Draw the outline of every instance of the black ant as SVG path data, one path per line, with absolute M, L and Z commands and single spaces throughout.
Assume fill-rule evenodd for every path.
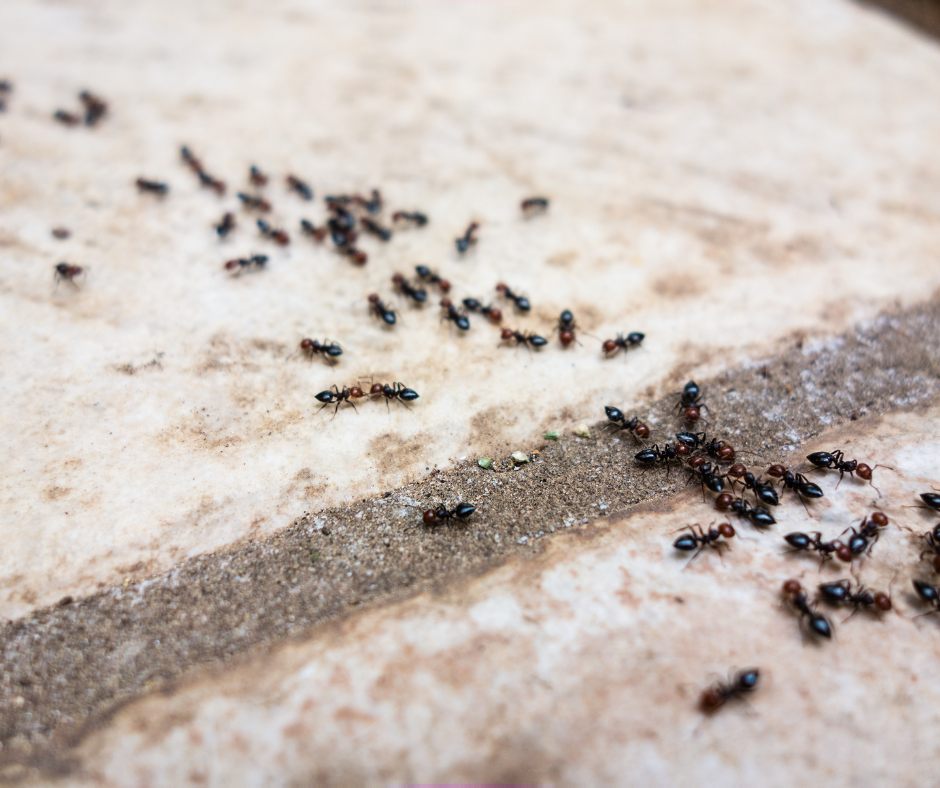
M 526 297 L 515 294 L 508 286 L 503 283 L 496 284 L 496 291 L 500 293 L 508 299 L 514 302 L 517 308 L 521 311 L 528 312 L 531 308 L 530 302 Z
M 650 436 L 650 429 L 635 416 L 628 420 L 620 409 L 612 406 L 605 406 L 605 412 L 611 425 L 624 430 L 628 430 L 633 435 L 635 439 L 641 442 Z
M 235 228 L 236 222 L 234 214 L 230 212 L 226 212 L 223 216 L 219 224 L 215 226 L 215 230 L 220 238 L 224 238 Z
M 721 494 L 724 489 L 724 479 L 705 457 L 699 455 L 690 458 L 687 463 L 693 480 L 697 477 L 702 486 L 703 502 L 705 501 L 705 489 Z M 689 448 L 682 444 L 676 444 L 676 451 L 681 456 Z
M 81 122 L 81 118 L 77 115 L 60 109 L 54 113 L 53 118 L 64 125 L 69 126 L 76 126 Z
M 919 495 L 925 505 L 917 508 L 926 508 L 935 511 L 940 511 L 940 493 L 932 492 Z
M 396 224 L 403 223 L 412 224 L 418 227 L 424 226 L 428 223 L 428 219 L 425 214 L 418 212 L 397 211 L 392 216 L 392 222 Z
M 79 94 L 79 98 L 85 108 L 85 116 L 84 121 L 86 126 L 93 127 L 107 114 L 108 107 L 106 102 L 99 97 L 85 90 Z
M 443 310 L 442 320 L 447 320 L 453 322 L 456 327 L 464 332 L 470 329 L 470 323 L 466 313 L 456 308 L 449 298 L 445 298 L 440 301 L 440 305 Z
M 169 186 L 165 183 L 138 177 L 135 182 L 137 187 L 140 192 L 148 192 L 160 195 L 166 195 L 169 190 Z
M 267 200 L 260 197 L 251 195 L 240 191 L 237 196 L 245 208 L 251 210 L 256 210 L 264 212 L 269 212 L 271 209 L 271 205 Z
M 351 200 L 364 209 L 369 213 L 373 215 L 377 214 L 381 211 L 383 203 L 381 193 L 376 189 L 372 189 L 370 199 L 363 198 L 361 195 L 355 195 Z
M 249 258 L 238 258 L 227 261 L 224 265 L 225 270 L 234 272 L 236 276 L 243 272 L 253 268 L 260 269 L 264 267 L 268 261 L 267 255 L 254 255 Z
M 740 698 L 747 693 L 754 691 L 758 685 L 760 673 L 758 668 L 750 668 L 736 673 L 729 682 L 717 681 L 703 691 L 698 704 L 704 713 L 711 714 L 715 712 L 731 699 Z
M 427 293 L 424 289 L 413 287 L 401 273 L 395 273 L 392 277 L 393 284 L 399 293 L 408 297 L 417 303 L 422 304 L 427 301 Z
M 680 410 L 681 414 L 685 421 L 692 423 L 697 422 L 701 415 L 700 411 L 703 409 L 707 410 L 707 406 L 701 402 L 701 392 L 699 386 L 693 381 L 688 381 L 681 392 L 680 399 L 675 408 Z
M 639 464 L 646 467 L 652 467 L 658 464 L 664 466 L 668 469 L 670 463 L 676 461 L 681 461 L 682 457 L 677 451 L 677 448 L 671 444 L 666 443 L 661 450 L 656 443 L 652 448 L 648 447 L 642 450 L 635 455 L 635 461 Z
M 716 509 L 723 511 L 728 510 L 747 520 L 754 526 L 758 528 L 768 527 L 775 524 L 776 520 L 764 506 L 752 506 L 746 501 L 742 499 L 735 499 L 731 493 L 720 493 L 715 500 Z
M 515 340 L 517 346 L 521 344 L 533 348 L 540 349 L 548 344 L 547 340 L 540 336 L 527 332 L 522 332 L 508 328 L 504 328 L 501 332 L 501 340 L 505 342 Z
M 743 464 L 735 464 L 728 469 L 727 475 L 735 481 L 740 481 L 744 488 L 752 491 L 757 499 L 762 503 L 773 506 L 778 506 L 779 500 L 776 491 L 770 482 L 761 482 L 760 478 L 751 473 Z
M 435 509 L 428 509 L 423 514 L 423 522 L 425 526 L 437 526 L 454 517 L 458 518 L 465 519 L 474 513 L 476 507 L 472 504 L 460 502 L 453 510 L 449 510 L 442 504 Z
M 722 538 L 729 539 L 735 537 L 735 531 L 731 523 L 722 523 L 715 527 L 710 527 L 706 533 L 699 524 L 694 524 L 685 528 L 691 532 L 681 536 L 674 541 L 673 547 L 678 550 L 690 552 L 694 550 L 694 554 L 686 565 L 687 568 L 705 547 L 710 547 L 721 553 L 721 548 L 726 545 L 718 540 Z
M 391 230 L 382 226 L 374 220 L 367 217 L 362 217 L 360 220 L 360 224 L 365 231 L 377 237 L 381 240 L 386 242 L 390 240 L 392 236 Z
M 857 531 L 853 526 L 842 533 L 852 532 L 848 545 L 852 553 L 856 555 L 866 552 L 870 553 L 875 544 L 878 540 L 881 532 L 889 523 L 889 518 L 883 512 L 875 512 L 868 517 L 863 519 Z
M 288 359 L 298 351 L 308 356 L 311 360 L 315 354 L 319 354 L 325 359 L 331 361 L 343 353 L 342 349 L 337 343 L 326 340 L 322 343 L 314 339 L 308 338 L 304 338 L 299 342 L 298 350 L 288 356 Z
M 476 232 L 479 226 L 477 222 L 473 222 L 468 227 L 463 236 L 459 237 L 455 240 L 456 250 L 461 254 L 465 253 L 471 246 L 477 243 Z
M 446 294 L 450 291 L 451 285 L 448 281 L 440 277 L 438 273 L 431 270 L 428 266 L 418 265 L 415 269 L 417 276 L 422 280 L 432 285 L 436 285 L 442 292 Z
M 526 218 L 530 218 L 538 214 L 544 213 L 548 210 L 549 202 L 548 198 L 538 197 L 532 197 L 523 200 L 521 203 L 521 209 Z
M 638 347 L 645 338 L 645 334 L 638 332 L 631 332 L 625 336 L 619 332 L 614 339 L 609 339 L 603 342 L 602 350 L 606 356 L 614 355 L 617 351 L 622 350 L 626 351 L 634 347 Z
M 181 157 L 190 169 L 197 174 L 203 171 L 203 166 L 201 162 L 191 151 L 187 146 L 181 146 L 180 151 Z
M 392 385 L 373 382 L 371 385 L 370 396 L 383 395 L 386 399 L 387 409 L 390 400 L 396 400 L 403 404 L 413 402 L 420 396 L 412 389 L 406 387 L 398 381 Z
M 395 325 L 397 318 L 395 311 L 390 307 L 383 303 L 378 294 L 370 294 L 368 297 L 370 308 L 374 315 L 379 316 L 387 325 Z
M 735 449 L 725 441 L 714 438 L 708 441 L 706 432 L 692 433 L 691 431 L 675 434 L 678 441 L 687 445 L 694 450 L 701 448 L 707 456 L 722 462 L 732 462 L 736 455 Z
M 349 404 L 358 412 L 352 400 L 364 396 L 362 389 L 357 386 L 349 388 L 345 387 L 340 391 L 335 384 L 330 390 L 323 391 L 315 395 L 315 399 L 324 404 L 317 411 L 318 414 L 327 405 L 335 403 L 334 419 L 340 404 L 345 401 Z
M 497 324 L 502 321 L 502 313 L 500 309 L 491 305 L 483 305 L 478 299 L 472 298 L 465 298 L 462 302 L 465 307 L 470 311 L 479 312 L 489 319 L 492 322 Z
M 559 333 L 559 339 L 563 347 L 569 347 L 572 343 L 576 341 L 575 331 L 578 327 L 572 312 L 566 309 L 560 314 L 556 328 Z
M 931 530 L 921 535 L 921 538 L 925 540 L 928 547 L 924 549 L 919 556 L 919 560 L 923 560 L 925 555 L 932 553 L 933 557 L 932 565 L 937 572 L 940 572 L 940 523 Z
M 308 201 L 313 199 L 313 189 L 305 182 L 293 175 L 288 175 L 286 178 L 288 188 L 299 194 L 303 199 Z
M 318 242 L 321 242 L 325 239 L 327 231 L 324 227 L 317 228 L 313 223 L 306 219 L 302 219 L 300 223 L 302 232 Z
M 867 482 L 881 495 L 880 491 L 873 485 L 872 478 L 874 469 L 864 463 L 860 463 L 855 460 L 844 460 L 844 453 L 840 450 L 832 452 L 816 452 L 807 456 L 807 460 L 819 469 L 832 469 L 840 472 L 839 485 L 846 474 L 855 475 Z
M 822 541 L 820 532 L 810 534 L 795 532 L 786 535 L 784 539 L 792 547 L 794 552 L 813 550 L 819 554 L 821 561 L 821 566 L 835 554 L 838 559 L 845 563 L 850 563 L 853 559 L 853 554 L 849 546 L 837 539 L 827 542 Z
M 339 251 L 350 259 L 351 262 L 360 266 L 365 265 L 368 259 L 367 254 L 363 251 L 351 246 L 342 248 Z
M 827 639 L 831 639 L 834 629 L 832 624 L 827 617 L 816 612 L 815 607 L 810 605 L 806 593 L 799 582 L 793 578 L 784 582 L 782 589 L 794 609 L 808 625 L 809 630 L 814 634 Z
M 282 229 L 272 228 L 268 222 L 259 218 L 256 221 L 259 232 L 265 237 L 270 239 L 280 245 L 287 245 L 291 242 L 288 233 Z
M 249 180 L 252 185 L 256 187 L 264 187 L 268 182 L 268 176 L 261 171 L 257 166 L 251 164 L 249 171 Z
M 211 188 L 219 195 L 224 195 L 226 188 L 226 184 L 210 175 L 205 171 L 201 162 L 185 145 L 180 148 L 181 157 L 186 164 L 199 178 L 201 185 Z
M 783 485 L 783 489 L 790 489 L 794 491 L 800 499 L 806 509 L 804 498 L 815 499 L 823 497 L 824 493 L 819 486 L 809 481 L 800 473 L 795 474 L 780 464 L 775 464 L 768 467 L 767 474 L 772 477 L 781 479 Z
M 841 580 L 833 582 L 820 584 L 818 588 L 821 598 L 832 605 L 852 605 L 855 609 L 843 623 L 856 614 L 860 608 L 864 608 L 881 612 L 889 612 L 892 608 L 892 600 L 888 594 L 878 591 L 874 592 L 858 583 L 857 588 L 853 591 L 849 580 Z
M 933 585 L 921 580 L 913 580 L 913 585 L 918 596 L 923 602 L 935 608 L 924 615 L 928 615 L 940 611 L 940 589 Z
M 84 274 L 84 268 L 80 266 L 71 264 L 64 262 L 60 262 L 55 267 L 55 280 L 57 285 L 60 280 L 64 280 L 77 287 L 75 279 Z

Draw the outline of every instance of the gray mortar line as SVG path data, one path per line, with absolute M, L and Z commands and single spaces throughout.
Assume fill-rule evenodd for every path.
M 605 515 L 623 516 L 639 505 L 660 505 L 686 486 L 684 473 L 639 469 L 632 459 L 638 448 L 628 435 L 610 434 L 603 421 L 594 425 L 591 438 L 565 437 L 542 446 L 538 458 L 514 471 L 495 473 L 470 462 L 360 503 L 306 515 L 273 537 L 190 559 L 163 575 L 34 612 L 0 629 L 0 763 L 28 763 L 54 774 L 70 768 L 67 750 L 123 703 L 195 669 L 295 638 L 311 637 L 313 628 L 349 613 L 362 603 L 386 604 L 484 572 L 513 556 L 541 550 L 540 538 L 559 530 L 575 531 Z M 711 419 L 710 432 L 768 461 L 783 459 L 803 441 L 836 424 L 874 414 L 911 409 L 932 403 L 940 392 L 940 299 L 885 315 L 842 336 L 811 347 L 797 341 L 775 357 L 743 365 L 701 383 Z M 596 403 L 591 412 L 603 416 L 602 405 L 613 404 L 648 421 L 660 443 L 679 428 L 673 409 L 677 396 L 672 394 L 640 409 L 625 402 Z M 420 526 L 422 510 L 443 501 L 451 506 L 460 500 L 476 503 L 477 511 L 467 523 L 428 530 Z

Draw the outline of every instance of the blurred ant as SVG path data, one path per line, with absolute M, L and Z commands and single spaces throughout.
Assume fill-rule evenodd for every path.
M 483 305 L 478 299 L 472 298 L 465 298 L 462 302 L 466 309 L 470 311 L 479 312 L 489 319 L 492 322 L 497 324 L 501 322 L 502 318 L 502 314 L 501 310 L 491 305 Z
M 69 238 L 71 236 L 71 232 L 68 228 L 62 227 L 58 227 L 51 231 L 52 235 L 57 239 L 62 240 Z
M 560 314 L 556 328 L 559 333 L 559 340 L 563 347 L 569 347 L 572 343 L 576 341 L 575 331 L 578 327 L 572 312 L 566 309 Z
M 302 219 L 300 223 L 302 232 L 318 242 L 322 242 L 326 236 L 326 228 L 323 227 L 319 228 L 315 227 L 312 222 L 306 219 Z
M 165 183 L 138 177 L 135 182 L 137 187 L 140 192 L 148 192 L 160 195 L 166 195 L 169 190 L 169 186 Z
M 940 523 L 932 529 L 919 536 L 927 543 L 927 547 L 920 553 L 919 560 L 923 560 L 925 555 L 933 554 L 932 564 L 936 572 L 940 572 Z
M 935 608 L 922 615 L 929 615 L 940 611 L 940 590 L 935 586 L 924 581 L 916 579 L 912 581 L 915 590 L 919 598 L 925 603 Z
M 784 489 L 790 489 L 796 493 L 808 514 L 808 509 L 803 498 L 815 499 L 823 497 L 823 491 L 819 486 L 809 481 L 800 473 L 795 474 L 780 464 L 775 464 L 768 467 L 767 474 L 772 477 L 781 479 Z
M 642 442 L 650 436 L 650 428 L 636 417 L 627 420 L 622 411 L 615 407 L 611 406 L 605 406 L 605 412 L 609 421 L 609 426 L 613 426 L 630 432 L 638 442 Z
M 673 544 L 674 548 L 683 551 L 696 551 L 683 569 L 687 568 L 706 547 L 710 547 L 718 552 L 721 557 L 721 548 L 728 545 L 719 541 L 722 537 L 728 539 L 735 537 L 735 531 L 731 523 L 722 523 L 715 527 L 710 527 L 708 531 L 704 531 L 700 525 L 696 523 L 680 530 L 689 530 L 690 532 L 676 539 Z
M 830 640 L 834 630 L 833 626 L 827 617 L 816 612 L 815 605 L 811 606 L 805 593 L 798 580 L 790 579 L 784 582 L 782 589 L 792 607 L 800 616 L 802 621 L 806 623 L 811 633 Z
M 201 185 L 209 187 L 221 196 L 225 194 L 226 188 L 226 184 L 222 181 L 203 171 L 199 171 L 198 175 Z
M 312 200 L 313 196 L 313 189 L 305 182 L 293 175 L 287 175 L 286 180 L 289 189 L 294 191 L 300 195 L 306 201 Z
M 392 216 L 392 222 L 396 224 L 404 223 L 405 224 L 411 224 L 418 227 L 424 226 L 428 223 L 428 219 L 425 214 L 418 212 L 397 211 Z
M 390 400 L 397 400 L 402 404 L 411 403 L 420 397 L 414 390 L 404 386 L 401 382 L 397 382 L 392 385 L 373 382 L 369 392 L 371 396 L 381 395 L 385 397 L 387 408 Z
M 470 323 L 466 313 L 456 308 L 449 298 L 445 298 L 440 301 L 440 305 L 444 311 L 441 319 L 453 322 L 456 327 L 464 332 L 470 329 Z
M 889 519 L 883 512 L 874 512 L 868 517 L 863 519 L 857 531 L 853 526 L 845 530 L 843 534 L 851 531 L 852 535 L 848 542 L 851 552 L 856 555 L 866 552 L 870 554 L 882 531 L 889 523 Z
M 464 519 L 473 514 L 475 510 L 475 506 L 471 504 L 460 502 L 453 510 L 449 510 L 442 504 L 436 509 L 428 509 L 423 514 L 423 522 L 425 526 L 436 526 L 454 517 Z
M 764 506 L 752 506 L 746 501 L 742 499 L 735 499 L 731 493 L 720 493 L 715 500 L 715 507 L 721 511 L 730 511 L 747 520 L 755 527 L 762 528 L 774 525 L 777 521 Z
M 343 254 L 349 258 L 352 263 L 360 266 L 365 265 L 368 259 L 367 254 L 363 251 L 351 246 L 338 250 Z
M 64 262 L 60 262 L 55 267 L 55 279 L 57 287 L 60 280 L 65 280 L 77 288 L 76 278 L 84 274 L 84 268 L 80 266 L 71 264 Z
M 272 228 L 268 222 L 260 218 L 256 220 L 257 226 L 261 234 L 280 245 L 288 245 L 290 241 L 288 233 L 282 229 Z
M 784 539 L 794 549 L 789 552 L 815 551 L 820 557 L 821 562 L 820 569 L 826 561 L 831 560 L 833 552 L 841 562 L 850 563 L 853 559 L 853 554 L 850 548 L 838 539 L 827 542 L 821 541 L 821 532 L 814 532 L 810 534 L 795 532 L 786 535 Z
M 548 210 L 549 204 L 549 200 L 542 197 L 533 197 L 525 199 L 521 202 L 521 209 L 526 218 L 530 218 L 533 216 L 544 213 Z
M 496 291 L 515 303 L 516 307 L 521 311 L 528 312 L 531 308 L 530 302 L 526 297 L 515 294 L 508 286 L 503 283 L 496 284 Z
M 607 357 L 611 356 L 616 354 L 620 349 L 626 351 L 631 348 L 639 346 L 645 338 L 645 334 L 638 332 L 631 332 L 625 336 L 619 332 L 614 339 L 609 339 L 603 342 L 602 350 Z
M 891 598 L 888 594 L 878 591 L 873 592 L 857 582 L 857 588 L 853 591 L 849 580 L 845 579 L 833 582 L 820 584 L 818 588 L 821 598 L 828 603 L 835 606 L 844 605 L 852 605 L 855 610 L 841 623 L 844 624 L 862 608 L 881 613 L 890 611 L 893 607 Z
M 533 348 L 539 349 L 547 345 L 547 340 L 540 336 L 527 332 L 522 332 L 508 328 L 504 328 L 501 332 L 501 340 L 504 342 L 515 340 L 517 346 L 521 344 Z
M 699 387 L 694 381 L 690 381 L 685 384 L 679 401 L 674 408 L 680 410 L 682 416 L 686 422 L 693 423 L 698 421 L 701 415 L 700 410 L 707 410 L 707 406 L 701 402 L 701 392 Z
M 303 338 L 300 342 L 297 350 L 290 354 L 285 360 L 289 359 L 298 352 L 308 356 L 311 362 L 315 354 L 319 354 L 327 361 L 332 361 L 343 353 L 342 349 L 337 343 L 326 340 L 322 343 L 314 339 L 308 338 Z
M 424 289 L 413 287 L 401 273 L 395 273 L 392 277 L 393 284 L 399 293 L 408 297 L 417 303 L 422 304 L 427 301 L 427 293 Z
M 268 261 L 267 255 L 254 255 L 249 258 L 238 258 L 227 261 L 224 265 L 225 270 L 234 272 L 235 277 L 239 275 L 243 272 L 253 268 L 257 270 L 263 268 Z
M 373 215 L 377 214 L 381 211 L 383 202 L 379 190 L 373 188 L 370 199 L 366 199 L 357 194 L 351 200 L 364 209 L 369 213 Z
M 390 240 L 392 236 L 391 230 L 382 226 L 377 222 L 367 217 L 362 217 L 360 220 L 360 224 L 365 231 L 377 237 L 381 240 L 386 242 Z
M 55 120 L 67 126 L 76 126 L 81 122 L 81 118 L 77 115 L 61 109 L 55 111 L 53 116 Z
M 267 200 L 260 197 L 247 194 L 248 193 L 240 192 L 236 194 L 244 207 L 249 210 L 258 210 L 264 212 L 269 212 L 271 209 L 271 204 Z
M 106 115 L 108 108 L 107 103 L 99 97 L 86 90 L 79 93 L 79 98 L 85 108 L 85 116 L 84 121 L 86 126 L 93 127 Z
M 737 672 L 729 682 L 717 681 L 703 691 L 699 701 L 699 705 L 702 711 L 708 714 L 714 713 L 731 699 L 742 698 L 745 694 L 755 690 L 759 681 L 760 672 L 756 667 Z
M 458 253 L 463 254 L 473 245 L 477 244 L 476 232 L 479 226 L 477 222 L 473 222 L 468 227 L 463 236 L 456 238 L 455 243 Z
M 181 157 L 190 169 L 197 174 L 203 171 L 203 166 L 201 162 L 191 151 L 187 146 L 181 146 L 180 151 Z
M 368 299 L 372 313 L 381 318 L 387 325 L 395 325 L 397 317 L 395 311 L 390 307 L 383 303 L 378 294 L 373 294 L 368 295 Z
M 316 413 L 318 413 L 327 405 L 335 403 L 334 418 L 341 403 L 345 401 L 352 406 L 357 413 L 358 411 L 351 399 L 363 397 L 364 395 L 362 389 L 357 386 L 349 388 L 345 387 L 340 391 L 336 385 L 333 385 L 330 390 L 323 391 L 315 395 L 315 399 L 323 403 Z
M 846 473 L 851 476 L 854 474 L 866 481 L 877 491 L 880 498 L 881 496 L 880 490 L 873 485 L 872 478 L 874 468 L 864 463 L 860 463 L 855 460 L 844 460 L 844 454 L 840 449 L 833 452 L 816 452 L 807 456 L 807 460 L 819 469 L 829 469 L 838 470 L 840 474 L 839 486 Z M 876 464 L 875 468 L 880 467 Z
M 249 171 L 249 180 L 251 184 L 256 187 L 264 187 L 268 182 L 268 176 L 261 171 L 257 166 L 251 164 Z
M 440 277 L 438 273 L 431 270 L 428 266 L 422 265 L 417 265 L 415 269 L 417 276 L 422 280 L 432 285 L 436 285 L 444 293 L 449 292 L 451 285 L 448 281 Z
M 226 212 L 223 216 L 221 222 L 217 225 L 215 225 L 215 230 L 220 238 L 224 238 L 235 228 L 236 222 L 234 214 L 230 212 Z

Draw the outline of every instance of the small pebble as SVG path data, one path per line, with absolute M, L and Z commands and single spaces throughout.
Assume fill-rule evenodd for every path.
M 546 432 L 543 437 L 549 440 L 557 440 L 559 436 L 559 430 L 551 430 L 553 431 Z
M 583 423 L 577 426 L 574 430 L 575 435 L 582 437 L 590 437 L 590 432 L 588 426 Z
M 515 451 L 517 452 L 513 452 L 511 456 L 514 462 L 518 464 L 528 463 L 530 461 L 528 455 L 519 451 Z
M 492 464 L 492 460 L 489 458 L 481 458 L 477 461 L 479 466 L 485 469 L 489 469 Z

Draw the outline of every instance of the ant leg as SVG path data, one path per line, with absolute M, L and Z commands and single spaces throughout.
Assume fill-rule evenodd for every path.
M 846 623 L 858 612 L 860 608 L 856 606 L 852 613 L 840 623 L 840 626 L 845 624 Z
M 814 519 L 810 513 L 800 492 L 795 489 L 794 491 L 797 495 L 801 503 L 804 507 L 806 513 L 810 519 Z
M 698 549 L 689 561 L 685 565 L 681 571 L 685 571 L 695 559 L 704 549 L 705 545 L 704 544 L 698 548 Z

